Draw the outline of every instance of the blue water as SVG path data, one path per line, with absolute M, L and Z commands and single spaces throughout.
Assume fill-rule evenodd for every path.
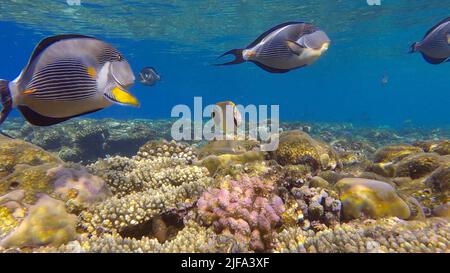
M 280 105 L 280 118 L 285 120 L 351 122 L 367 126 L 378 125 L 400 127 L 408 120 L 419 126 L 448 126 L 450 122 L 450 63 L 434 66 L 427 63 L 418 55 L 407 54 L 410 44 L 421 39 L 428 29 L 450 14 L 450 0 L 382 0 L 382 6 L 370 6 L 363 0 L 320 1 L 316 0 L 250 1 L 198 1 L 88 1 L 81 0 L 81 6 L 69 6 L 65 0 L 51 1 L 1 1 L 0 6 L 0 78 L 13 80 L 25 65 L 35 45 L 46 36 L 65 33 L 77 33 L 96 36 L 113 44 L 126 56 L 136 74 L 145 66 L 154 66 L 164 79 L 152 88 L 137 84 L 131 89 L 141 102 L 141 109 L 115 106 L 88 116 L 95 118 L 109 117 L 122 119 L 141 118 L 167 118 L 175 104 L 193 105 L 194 96 L 201 96 L 205 105 L 229 99 L 239 104 Z M 218 56 L 229 49 L 245 47 L 264 31 L 277 24 L 291 20 L 312 22 L 328 33 L 332 41 L 329 51 L 312 66 L 281 75 L 268 73 L 250 63 L 226 67 L 212 66 Z M 381 80 L 386 72 L 390 82 L 383 87 Z

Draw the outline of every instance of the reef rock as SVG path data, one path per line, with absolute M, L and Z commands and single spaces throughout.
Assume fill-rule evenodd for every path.
M 412 215 L 408 205 L 397 193 L 394 187 L 384 182 L 373 180 L 358 178 L 344 178 L 338 182 L 335 186 L 339 193 L 343 208 L 343 215 L 346 220 L 364 217 L 374 218 L 391 217 L 398 217 L 402 219 L 407 219 Z
M 424 141 L 418 142 L 414 145 L 421 148 L 426 152 L 432 153 L 431 152 L 437 153 L 441 155 L 450 155 L 450 140 L 441 140 L 439 141 Z

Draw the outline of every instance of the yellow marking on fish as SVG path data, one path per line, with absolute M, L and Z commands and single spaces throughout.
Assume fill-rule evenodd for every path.
M 115 87 L 112 91 L 112 93 L 117 101 L 124 104 L 135 106 L 139 106 L 139 101 L 133 96 L 127 92 L 124 91 L 118 87 Z
M 95 79 L 97 76 L 97 72 L 94 67 L 88 67 L 87 70 L 87 72 L 91 78 Z
M 447 36 L 447 41 L 449 45 L 450 43 L 450 33 L 448 33 Z
M 256 52 L 254 51 L 248 51 L 247 53 L 247 57 L 252 57 L 256 56 Z
M 216 103 L 217 106 L 222 107 L 228 105 L 232 105 L 230 106 L 235 107 L 235 103 L 234 103 L 231 101 L 223 101 L 225 102 L 220 102 Z
M 25 95 L 29 95 L 32 94 L 36 92 L 36 89 L 30 89 L 23 91 L 24 96 Z

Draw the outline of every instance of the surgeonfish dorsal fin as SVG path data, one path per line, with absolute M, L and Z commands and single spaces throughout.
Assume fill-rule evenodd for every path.
M 450 17 L 448 17 L 444 19 L 432 27 L 425 35 L 423 39 L 424 39 L 436 29 L 441 25 L 447 22 L 450 22 Z
M 48 37 L 40 41 L 33 51 L 33 52 L 26 66 L 26 67 L 22 70 L 27 72 L 28 68 L 35 59 L 41 53 L 47 48 L 53 44 L 60 41 L 68 39 L 81 38 L 83 38 L 96 39 L 96 38 L 88 36 L 81 35 L 75 34 L 67 34 L 63 35 L 59 35 Z
M 270 29 L 261 34 L 257 39 L 246 47 L 246 49 L 252 48 L 253 47 L 258 44 L 267 36 L 271 33 L 286 26 L 296 24 L 302 24 L 305 22 L 297 22 L 291 21 L 293 22 L 286 22 L 273 27 Z
M 303 46 L 296 42 L 291 40 L 287 40 L 286 42 L 287 46 L 292 53 L 299 56 L 303 52 L 304 48 Z

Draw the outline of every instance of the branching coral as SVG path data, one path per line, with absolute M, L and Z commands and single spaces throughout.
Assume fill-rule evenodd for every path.
M 173 253 L 182 252 L 186 253 L 211 252 L 217 252 L 217 237 L 212 230 L 199 226 L 196 222 L 191 220 L 186 223 L 184 229 L 180 231 L 174 239 L 161 244 L 155 239 L 144 237 L 140 239 L 130 238 L 125 238 L 116 233 L 112 234 L 104 234 L 100 236 L 95 235 L 90 237 L 86 234 L 81 236 L 76 240 L 68 243 L 58 248 L 45 248 L 37 249 L 37 252 L 59 252 L 82 253 L 155 253 Z
M 114 176 L 109 175 L 109 171 L 103 172 L 108 178 L 107 180 L 114 190 L 115 196 L 109 199 L 88 211 L 83 212 L 81 216 L 81 226 L 94 233 L 99 231 L 104 232 L 108 232 L 121 231 L 130 226 L 135 226 L 150 220 L 154 216 L 176 207 L 180 204 L 194 202 L 207 187 L 212 184 L 212 180 L 207 177 L 208 173 L 206 169 L 195 166 L 186 165 L 186 161 L 181 158 L 161 157 L 153 157 L 146 159 L 141 157 L 132 159 L 128 159 L 129 163 L 123 163 L 126 161 L 118 158 L 111 160 L 111 164 L 115 164 L 119 161 L 123 162 L 119 166 L 121 181 L 127 182 L 129 186 L 119 187 L 115 187 Z
M 437 218 L 432 218 L 425 221 L 404 221 L 397 218 L 389 218 L 375 221 L 355 222 L 343 224 L 335 228 L 319 232 L 317 234 L 307 233 L 297 228 L 289 228 L 278 234 L 275 239 L 277 245 L 276 252 L 326 252 L 324 253 L 348 252 L 448 252 L 450 237 L 450 226 L 446 220 Z
M 238 181 L 225 181 L 220 188 L 213 188 L 204 193 L 197 203 L 200 217 L 203 222 L 208 225 L 212 225 L 217 232 L 232 233 L 240 241 L 249 242 L 251 249 L 257 251 L 263 251 L 272 247 L 272 238 L 275 232 L 275 228 L 281 223 L 281 216 L 285 209 L 283 202 L 280 197 L 272 194 L 273 186 L 270 181 L 263 181 L 256 177 L 252 178 L 244 177 Z
M 156 157 L 166 157 L 176 159 L 180 159 L 184 160 L 189 163 L 191 163 L 196 160 L 197 156 L 195 150 L 190 146 L 186 144 L 180 143 L 173 141 L 169 142 L 165 141 L 149 141 L 140 148 L 135 158 L 135 159 L 139 161 L 143 159 L 152 159 Z

